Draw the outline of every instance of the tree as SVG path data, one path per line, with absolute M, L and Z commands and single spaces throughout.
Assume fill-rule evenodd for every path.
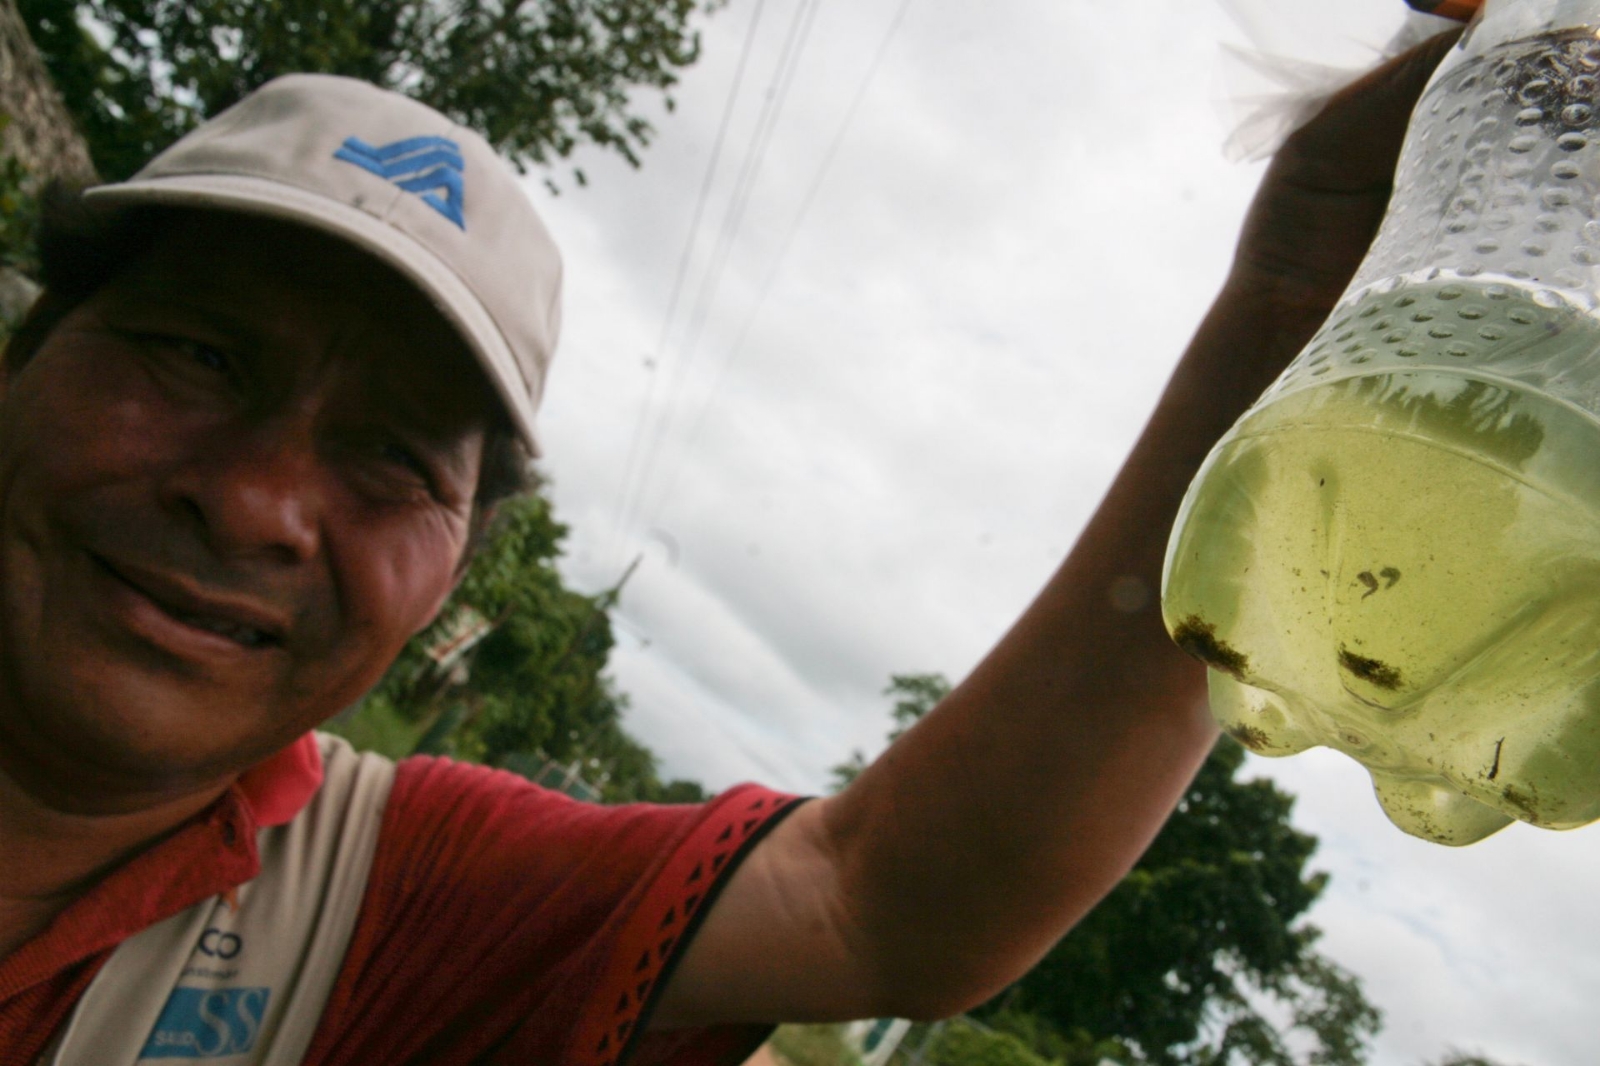
M 959 1020 L 944 1027 L 931 1046 L 927 1059 L 934 1066 L 1051 1066 L 1050 1060 L 1040 1054 L 1022 1039 L 1011 1033 L 978 1028 Z
M 1288 822 L 1294 800 L 1267 780 L 1238 780 L 1246 753 L 1237 743 L 1224 737 L 1212 752 L 1168 823 L 1127 878 L 1029 973 L 975 1015 L 996 1029 L 1016 1036 L 1043 1057 L 1076 1066 L 1092 1066 L 1102 1059 L 1159 1066 L 1359 1066 L 1380 1023 L 1379 1013 L 1365 998 L 1357 979 L 1314 950 L 1320 931 L 1300 919 L 1327 886 L 1327 875 L 1305 871 L 1317 841 Z M 938 674 L 895 675 L 884 693 L 894 698 L 892 740 L 948 694 L 950 684 Z M 834 773 L 845 783 L 866 762 L 858 751 Z M 1298 1060 L 1289 1045 L 1311 1049 Z
M 28 278 L 35 270 L 32 230 L 39 185 L 53 177 L 85 182 L 94 179 L 87 147 L 76 131 L 12 0 L 0 0 L 0 340 L 33 300 L 36 290 Z
M 87 147 L 79 136 L 13 1 L 0 0 L 0 119 L 0 154 L 34 177 L 56 177 L 87 180 L 93 177 Z
M 886 738 L 891 744 L 950 692 L 951 686 L 947 678 L 937 673 L 893 675 L 883 694 L 894 698 L 891 715 L 894 724 Z M 831 768 L 834 779 L 833 791 L 838 791 L 853 781 L 866 766 L 867 762 L 864 752 L 856 748 L 846 761 Z
M 405 92 L 482 134 L 504 155 L 521 166 L 552 163 L 586 141 L 616 151 L 635 165 L 654 131 L 637 112 L 638 89 L 671 90 L 681 70 L 698 58 L 699 36 L 690 24 L 697 12 L 716 10 L 724 0 L 22 0 L 18 7 L 63 96 L 89 141 L 95 164 L 108 181 L 124 178 L 178 136 L 271 78 L 294 71 L 345 74 Z
M 604 674 L 613 638 L 608 612 L 619 589 L 589 597 L 566 588 L 555 566 L 567 528 L 554 520 L 548 499 L 540 492 L 504 504 L 486 540 L 436 623 L 410 641 L 380 685 L 335 727 L 359 744 L 397 757 L 417 752 L 443 754 L 525 772 L 552 763 L 572 768 L 573 775 L 598 786 L 600 798 L 609 801 L 694 802 L 705 796 L 693 781 L 661 782 L 654 755 L 626 732 L 621 721 L 627 702 Z M 462 650 L 455 656 L 443 654 L 453 646 Z
M 1326 874 L 1305 872 L 1317 841 L 1288 823 L 1293 799 L 1267 780 L 1237 780 L 1245 751 L 1225 737 L 1212 752 L 1172 817 L 1129 876 L 1014 988 L 1007 1005 L 1044 1016 L 1059 1030 L 1119 1038 L 1154 1066 L 1295 1066 L 1285 1037 L 1290 1031 L 1312 1044 L 1307 1066 L 1359 1066 L 1381 1015 L 1363 996 L 1358 980 L 1314 950 L 1320 931 L 1299 920 L 1327 886 Z M 1282 1014 L 1289 1019 L 1282 1029 L 1270 1019 Z

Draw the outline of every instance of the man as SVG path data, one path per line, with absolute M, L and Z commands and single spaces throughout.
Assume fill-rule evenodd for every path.
M 593 808 L 542 793 L 509 775 L 427 759 L 394 766 L 306 734 L 363 693 L 446 599 L 497 496 L 513 484 L 556 333 L 558 266 L 544 230 L 485 144 L 418 104 L 342 79 L 295 77 L 272 83 L 166 152 L 134 179 L 60 208 L 43 238 L 46 291 L 6 352 L 0 408 L 0 857 L 0 1065 L 198 1058 L 219 1062 L 738 1062 L 772 1021 L 946 1015 L 984 1000 L 1025 971 L 1128 870 L 1171 810 L 1216 737 L 1202 700 L 1203 671 L 1171 647 L 1153 604 L 1129 611 L 1109 591 L 1131 578 L 1154 589 L 1176 501 L 1208 448 L 1313 332 L 1344 287 L 1380 220 L 1409 107 L 1449 42 L 1437 39 L 1345 90 L 1278 155 L 1249 218 L 1232 273 L 1123 471 L 1060 572 L 972 676 L 841 795 L 802 804 L 753 786 L 732 790 L 704 808 Z

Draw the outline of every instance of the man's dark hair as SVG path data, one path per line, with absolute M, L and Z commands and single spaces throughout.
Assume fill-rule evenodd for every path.
M 43 292 L 8 341 L 0 358 L 0 372 L 10 376 L 26 364 L 61 320 L 145 252 L 183 209 L 154 206 L 109 213 L 90 208 L 81 191 L 53 183 L 42 194 L 35 238 Z M 532 490 L 537 485 L 528 450 L 503 410 L 497 410 L 488 428 L 474 503 L 468 558 L 478 544 L 498 502 Z

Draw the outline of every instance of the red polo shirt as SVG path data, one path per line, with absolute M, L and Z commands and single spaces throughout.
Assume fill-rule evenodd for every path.
M 644 1033 L 653 999 L 719 888 L 753 843 L 794 806 L 793 798 L 749 785 L 730 790 L 705 806 L 594 806 L 536 787 L 514 774 L 437 759 L 413 758 L 399 764 L 353 939 L 306 1060 L 307 1066 L 361 1063 L 405 1064 L 537 1063 L 541 1066 L 616 1066 L 620 1063 L 739 1063 L 767 1035 L 765 1026 Z M 303 742 L 246 775 L 212 807 L 109 876 L 0 965 L 0 1066 L 32 1066 L 117 944 L 154 923 L 252 879 L 259 870 L 256 830 L 292 820 L 321 782 L 315 747 Z

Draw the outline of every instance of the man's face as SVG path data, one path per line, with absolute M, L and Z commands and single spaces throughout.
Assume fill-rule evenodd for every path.
M 165 791 L 202 785 L 247 767 L 353 701 L 376 682 L 406 640 L 430 621 L 451 589 L 465 548 L 492 393 L 459 341 L 420 296 L 373 261 L 327 237 L 276 223 L 196 214 L 165 234 L 149 253 L 67 316 L 0 392 L 0 749 L 12 772 L 68 771 Z

